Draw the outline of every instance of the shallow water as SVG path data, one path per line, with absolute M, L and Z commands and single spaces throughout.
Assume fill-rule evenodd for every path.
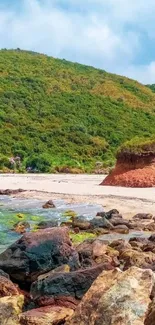
M 128 240 L 126 241 L 130 240 L 130 239 L 135 237 L 148 238 L 150 237 L 152 233 L 150 232 L 138 231 L 134 230 L 136 231 L 130 231 L 129 234 L 122 234 L 116 233 L 106 234 L 99 237 L 99 239 L 105 240 L 111 242 L 115 240 L 121 239 Z
M 0 253 L 22 236 L 11 230 L 15 224 L 19 221 L 26 221 L 30 224 L 31 230 L 35 229 L 35 227 L 40 221 L 58 220 L 59 224 L 61 224 L 61 222 L 69 220 L 70 218 L 63 215 L 65 211 L 70 210 L 75 211 L 79 215 L 83 215 L 86 219 L 90 219 L 94 217 L 98 211 L 103 211 L 103 207 L 101 205 L 79 204 L 68 204 L 61 200 L 55 201 L 54 202 L 57 208 L 53 209 L 43 209 L 42 206 L 46 201 L 35 199 L 20 199 L 14 198 L 7 196 L 0 196 Z M 17 216 L 18 213 L 21 213 L 25 216 L 20 220 Z
M 32 198 L 33 199 L 20 199 L 14 198 L 7 196 L 0 196 L 0 253 L 21 237 L 21 235 L 17 234 L 15 231 L 11 230 L 16 223 L 20 221 L 27 221 L 30 225 L 30 230 L 33 231 L 39 222 L 52 220 L 53 221 L 58 220 L 59 225 L 61 222 L 66 221 L 71 218 L 64 216 L 64 211 L 71 210 L 75 211 L 78 215 L 83 215 L 87 220 L 91 219 L 96 216 L 96 212 L 103 211 L 103 207 L 101 205 L 89 204 L 68 204 L 61 200 L 54 201 L 56 208 L 54 209 L 43 209 L 42 206 L 45 202 L 45 201 Z M 132 231 L 128 234 L 121 234 L 113 233 L 100 236 L 100 239 L 105 240 L 111 241 L 119 239 L 123 239 L 128 240 L 134 237 L 148 237 L 152 234 L 149 231 L 149 233 L 141 231 Z M 18 218 L 17 213 L 23 214 L 22 220 Z

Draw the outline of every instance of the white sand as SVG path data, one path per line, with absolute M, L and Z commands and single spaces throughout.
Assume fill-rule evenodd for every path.
M 73 175 L 51 174 L 46 175 L 40 174 L 38 175 L 34 174 L 16 175 L 0 174 L 0 189 L 16 189 L 21 188 L 28 191 L 19 195 L 23 197 L 37 197 L 47 199 L 51 198 L 55 199 L 60 198 L 65 199 L 70 202 L 79 202 L 98 203 L 103 205 L 105 209 L 116 208 L 129 217 L 135 213 L 141 212 L 152 213 L 155 215 L 155 188 L 128 188 L 105 186 L 99 186 L 105 175 Z

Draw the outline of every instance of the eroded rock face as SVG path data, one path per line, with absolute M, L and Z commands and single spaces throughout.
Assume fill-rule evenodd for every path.
M 20 315 L 20 324 L 23 325 L 55 325 L 64 324 L 67 319 L 73 315 L 73 311 L 72 309 L 56 306 L 47 306 L 49 307 L 44 307 L 36 309 L 31 310 Z
M 74 309 L 82 298 L 83 296 L 88 290 L 94 281 L 103 270 L 105 266 L 101 264 L 95 267 L 84 269 L 86 270 L 81 270 L 73 272 L 66 273 L 66 272 L 62 273 L 52 274 L 43 280 L 34 282 L 31 287 L 31 295 L 33 299 L 39 306 L 56 305 L 68 307 Z
M 111 271 L 102 273 L 96 280 L 83 298 L 70 321 L 67 322 L 66 325 L 87 325 L 85 324 L 94 325 L 144 325 L 145 318 L 151 301 L 150 297 L 154 284 L 154 273 L 150 270 L 144 270 L 133 267 L 123 273 L 118 269 Z
M 106 177 L 100 185 L 110 185 L 114 186 L 133 187 L 154 187 L 155 185 L 155 154 L 151 154 L 149 157 L 149 154 L 145 156 L 139 156 L 133 155 L 126 157 L 120 156 L 117 161 L 116 166 L 112 172 Z
M 69 237 L 68 228 L 58 228 L 52 228 L 44 230 L 39 231 L 35 233 L 27 233 L 19 240 L 14 244 L 8 248 L 5 252 L 0 255 L 0 267 L 11 276 L 11 278 L 18 282 L 32 282 L 36 280 L 39 275 L 49 271 L 58 267 L 64 264 L 68 264 L 73 271 L 79 267 L 79 261 L 78 254 L 72 246 Z
M 1 298 L 0 299 L 0 324 L 3 325 L 20 325 L 19 319 L 19 315 L 22 311 L 22 310 L 24 303 L 24 296 L 22 295 L 17 295 L 15 296 L 9 297 L 9 296 Z

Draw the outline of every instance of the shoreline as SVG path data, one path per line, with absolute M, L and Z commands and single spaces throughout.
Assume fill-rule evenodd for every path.
M 82 174 L 78 175 L 68 174 L 13 174 L 0 174 L 0 189 L 4 190 L 9 189 L 13 190 L 21 188 L 26 191 L 24 192 L 13 195 L 13 197 L 22 198 L 35 198 L 47 201 L 48 199 L 57 200 L 61 199 L 73 204 L 79 203 L 94 204 L 98 204 L 102 206 L 105 211 L 113 208 L 118 209 L 123 216 L 128 219 L 132 217 L 137 213 L 151 213 L 155 216 L 155 188 L 128 188 L 104 186 L 99 186 L 99 185 L 106 175 L 92 175 Z

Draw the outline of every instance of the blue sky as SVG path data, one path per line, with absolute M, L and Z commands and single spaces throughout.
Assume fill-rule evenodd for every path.
M 50 55 L 55 57 L 64 58 L 73 61 L 95 66 L 114 73 L 125 75 L 138 80 L 143 83 L 155 83 L 155 0 L 50 0 L 0 0 L 0 48 L 19 48 L 28 50 L 32 50 Z

